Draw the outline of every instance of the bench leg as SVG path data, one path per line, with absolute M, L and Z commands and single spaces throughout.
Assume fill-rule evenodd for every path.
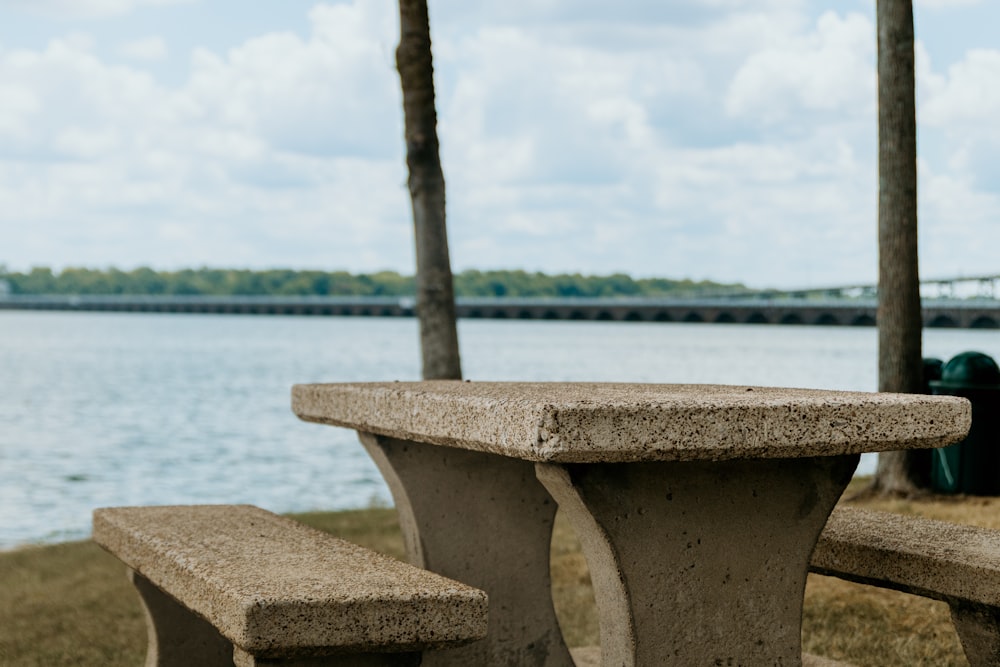
M 209 623 L 189 610 L 154 585 L 146 578 L 129 568 L 128 575 L 139 594 L 143 604 L 147 620 L 148 642 L 146 667 L 190 667 L 195 664 L 204 667 L 233 667 L 233 645 Z
M 983 667 L 1000 665 L 1000 608 L 962 603 L 954 603 L 950 605 L 952 621 L 962 644 L 963 648 L 971 667 Z
M 801 629 L 803 597 L 810 554 L 829 515 L 855 469 L 857 455 L 808 459 L 602 464 L 537 464 L 537 473 L 579 536 L 591 573 L 599 613 L 602 665 L 618 667 L 650 667 L 661 665 L 801 665 Z
M 410 561 L 416 565 L 483 590 L 489 595 L 489 626 L 487 638 L 464 647 L 425 653 L 423 665 L 438 667 L 570 667 L 574 664 L 563 639 L 552 602 L 549 564 L 553 523 L 557 506 L 535 477 L 533 464 L 508 457 L 361 434 L 360 439 L 379 468 L 394 497 Z
M 420 652 L 365 654 L 347 654 L 317 657 L 279 658 L 264 658 L 256 657 L 236 647 L 231 663 L 237 667 L 418 667 L 421 663 L 421 656 Z

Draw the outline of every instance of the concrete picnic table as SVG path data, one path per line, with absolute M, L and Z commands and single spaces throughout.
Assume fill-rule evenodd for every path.
M 486 640 L 427 657 L 425 665 L 572 666 L 551 601 L 549 558 L 552 525 L 558 505 L 577 533 L 591 572 L 599 613 L 602 664 L 610 666 L 693 665 L 800 665 L 803 594 L 810 554 L 834 506 L 852 476 L 861 453 L 948 445 L 962 438 L 971 424 L 969 403 L 952 397 L 713 385 L 427 381 L 296 385 L 292 394 L 293 411 L 303 420 L 355 429 L 393 492 L 409 557 L 413 563 L 488 592 L 490 627 Z

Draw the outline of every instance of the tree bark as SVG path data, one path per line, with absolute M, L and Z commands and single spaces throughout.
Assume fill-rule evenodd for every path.
M 429 20 L 426 0 L 399 0 L 401 37 L 396 53 L 396 60 L 402 86 L 409 187 L 415 231 L 417 310 L 419 320 L 423 379 L 461 379 L 452 274 L 448 248 L 445 211 L 445 185 L 440 161 L 436 122 L 435 100 Z
M 923 387 L 921 348 L 922 321 L 919 288 L 917 228 L 917 183 L 913 0 L 877 0 L 878 68 L 879 203 L 878 209 L 879 275 L 877 323 L 879 332 L 878 365 L 879 391 L 919 393 Z M 877 490 L 888 493 L 913 493 L 929 485 L 927 457 L 913 451 L 880 453 L 874 486 Z

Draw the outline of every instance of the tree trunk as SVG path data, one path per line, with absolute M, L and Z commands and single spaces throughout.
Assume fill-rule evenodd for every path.
M 917 186 L 913 0 L 877 0 L 878 63 L 879 189 L 878 223 L 879 261 L 878 314 L 879 345 L 878 360 L 879 391 L 917 393 L 922 389 L 921 319 L 917 247 Z M 912 493 L 927 486 L 929 470 L 926 453 L 904 451 L 880 453 L 874 486 L 877 490 L 888 493 Z
M 424 379 L 461 379 L 461 371 L 457 334 L 453 284 L 448 248 L 445 212 L 445 184 L 439 156 L 429 21 L 426 0 L 399 0 L 401 31 L 401 40 L 395 54 L 402 87 L 409 185 L 415 231 L 417 273 L 416 277 L 417 303 Z

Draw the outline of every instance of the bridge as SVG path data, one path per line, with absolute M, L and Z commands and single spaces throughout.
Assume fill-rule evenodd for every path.
M 458 298 L 456 304 L 458 317 L 474 319 L 570 320 L 653 322 L 703 322 L 707 323 L 851 326 L 874 326 L 876 321 L 876 301 L 870 298 L 808 299 L 808 298 L 757 298 L 694 299 Z M 1 295 L 0 310 L 40 310 L 108 312 L 329 316 L 388 317 L 413 317 L 415 309 L 414 299 L 410 297 L 356 297 L 190 296 L 95 295 L 87 296 L 40 295 Z M 923 314 L 925 327 L 1000 329 L 1000 300 L 980 298 L 972 299 L 938 299 L 924 299 Z
M 859 283 L 826 287 L 809 287 L 797 289 L 741 289 L 721 288 L 713 290 L 702 291 L 698 296 L 716 298 L 744 298 L 757 299 L 761 298 L 780 299 L 791 298 L 795 299 L 816 298 L 836 299 L 843 298 L 865 298 L 874 299 L 877 294 L 877 285 L 869 283 Z M 942 299 L 980 298 L 993 299 L 1000 296 L 1000 274 L 928 278 L 920 280 L 921 295 L 925 298 Z

